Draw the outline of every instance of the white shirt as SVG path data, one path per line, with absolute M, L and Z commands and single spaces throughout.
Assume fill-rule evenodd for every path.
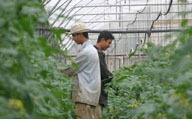
M 97 51 L 91 43 L 90 39 L 82 44 L 82 47 L 77 55 L 76 60 L 77 63 L 79 67 L 79 70 L 77 74 L 78 78 L 79 79 L 75 82 L 79 82 L 78 87 L 76 87 L 76 97 L 75 101 L 78 102 L 84 103 L 96 106 L 98 104 L 100 93 L 101 85 L 100 68 L 99 59 Z

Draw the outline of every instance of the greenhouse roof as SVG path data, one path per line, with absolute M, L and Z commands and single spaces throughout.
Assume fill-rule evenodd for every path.
M 175 4 L 179 4 L 174 0 L 122 0 L 50 0 L 44 3 L 49 14 L 50 17 L 49 20 L 52 26 L 56 27 L 60 27 L 68 29 L 70 29 L 71 24 L 75 22 L 80 21 L 85 22 L 90 29 L 95 30 L 107 29 L 110 30 L 125 30 L 129 28 L 134 28 L 130 25 L 135 23 L 141 21 L 139 22 L 147 21 L 151 20 L 151 21 L 155 20 L 159 13 L 165 14 L 169 9 L 170 5 L 170 3 Z M 138 17 L 141 15 L 151 15 L 149 14 L 153 14 L 149 19 L 142 17 Z M 114 22 L 119 24 L 118 26 L 113 26 Z M 124 23 L 128 24 L 126 25 L 128 26 L 121 25 Z M 146 27 L 150 28 L 150 25 Z
M 146 33 L 150 38 L 152 30 L 157 31 L 164 32 L 180 29 L 180 24 L 182 20 L 181 16 L 179 14 L 185 11 L 191 11 L 192 0 L 187 0 L 186 2 L 182 3 L 177 0 L 44 0 L 44 4 L 49 16 L 49 21 L 52 27 L 61 28 L 69 30 L 72 24 L 79 21 L 86 23 L 86 24 L 91 31 L 96 33 L 103 30 L 107 30 L 112 31 L 119 34 L 114 37 L 118 40 L 122 40 L 122 33 Z M 70 38 L 64 37 L 63 43 L 65 44 L 65 47 L 69 49 L 73 44 Z M 191 22 L 191 16 L 188 16 L 185 18 Z M 147 35 L 143 34 L 138 36 L 141 38 Z M 96 39 L 96 36 L 92 35 L 91 38 Z

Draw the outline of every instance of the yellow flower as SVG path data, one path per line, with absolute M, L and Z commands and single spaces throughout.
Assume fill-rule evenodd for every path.
M 131 105 L 132 108 L 134 108 L 138 107 L 141 103 L 137 101 L 134 101 Z
M 158 113 L 157 117 L 158 119 L 165 118 L 166 118 L 166 114 Z
M 10 106 L 20 109 L 23 107 L 23 104 L 21 100 L 15 99 L 10 99 L 8 103 L 9 103 Z
M 189 104 L 189 100 L 183 95 L 180 93 L 176 93 L 172 95 L 172 97 L 176 97 L 179 98 L 179 103 L 182 105 L 188 105 Z
M 21 100 L 17 99 L 10 99 L 8 102 L 8 104 L 9 106 L 18 110 L 20 111 L 18 112 L 22 115 L 26 114 L 25 113 L 25 110 L 23 106 L 23 102 Z
M 111 108 L 109 110 L 110 113 L 114 112 L 114 110 L 115 109 Z

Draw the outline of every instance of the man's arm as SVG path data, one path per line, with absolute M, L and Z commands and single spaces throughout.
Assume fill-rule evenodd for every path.
M 66 68 L 62 70 L 60 70 L 61 72 L 67 74 L 68 76 L 72 76 L 76 71 L 73 67 L 70 67 Z

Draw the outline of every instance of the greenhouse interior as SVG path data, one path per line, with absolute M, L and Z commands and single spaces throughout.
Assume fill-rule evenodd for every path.
M 89 39 L 93 45 L 97 44 L 98 35 L 103 31 L 109 31 L 114 37 L 110 47 L 104 51 L 107 68 L 111 74 L 110 82 L 105 85 L 103 90 L 107 93 L 107 105 L 101 108 L 102 119 L 192 119 L 192 35 L 192 0 L 27 0 L 11 0 L 0 0 L 0 65 L 0 119 L 78 119 L 76 108 L 76 102 L 72 101 L 72 96 L 75 77 L 67 74 L 65 69 L 70 67 L 78 72 L 75 74 L 79 75 L 79 67 L 76 61 L 75 62 L 82 45 L 75 42 L 73 37 L 70 33 L 73 23 L 82 22 L 89 28 Z M 97 76 L 94 72 L 90 78 Z
M 136 49 L 143 47 L 144 42 L 150 41 L 157 45 L 161 45 L 163 46 L 173 41 L 175 39 L 173 38 L 165 41 L 165 36 L 171 32 L 180 31 L 181 27 L 180 25 L 183 19 L 187 19 L 190 24 L 192 17 L 190 13 L 183 18 L 181 14 L 184 12 L 189 12 L 191 9 L 192 1 L 188 0 L 188 1 L 182 3 L 176 0 L 73 0 L 75 1 L 69 0 L 64 1 L 56 0 L 45 1 L 45 7 L 48 12 L 49 17 L 49 21 L 52 26 L 58 28 L 63 28 L 69 31 L 72 24 L 79 21 L 84 22 L 91 30 L 90 39 L 95 44 L 99 33 L 103 30 L 107 30 L 112 32 L 115 36 L 115 40 L 110 48 L 106 52 L 108 65 L 111 71 L 116 70 L 123 66 L 131 65 L 135 60 L 144 58 L 142 52 L 138 52 L 134 58 L 128 59 L 128 55 Z M 78 47 L 72 39 L 68 36 L 63 35 L 63 49 L 67 48 L 70 55 L 75 55 L 78 50 Z

